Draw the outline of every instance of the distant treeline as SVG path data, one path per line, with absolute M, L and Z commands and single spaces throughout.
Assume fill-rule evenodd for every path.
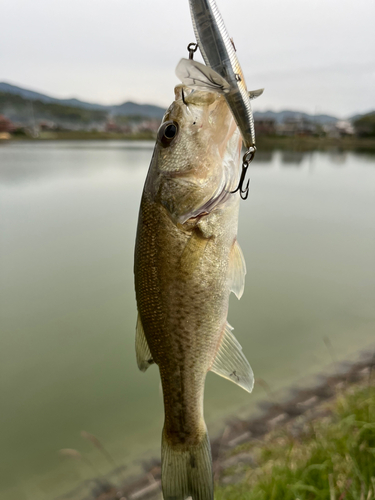
M 54 103 L 47 103 L 37 100 L 30 101 L 18 95 L 8 93 L 0 92 L 0 114 L 4 115 L 14 122 L 31 123 L 35 120 L 49 120 L 54 122 L 71 123 L 78 123 L 88 124 L 94 122 L 104 122 L 107 117 L 107 112 L 100 110 L 91 110 L 77 107 L 61 105 Z
M 15 128 L 26 127 L 38 127 L 42 129 L 67 130 L 77 130 L 131 133 L 156 132 L 160 119 L 150 116 L 146 116 L 143 108 L 148 107 L 155 115 L 155 106 L 147 105 L 136 105 L 132 102 L 106 109 L 98 109 L 27 98 L 14 93 L 0 91 L 0 115 L 11 121 Z M 332 131 L 336 126 L 340 135 L 354 134 L 360 137 L 369 138 L 375 137 L 375 111 L 364 115 L 353 117 L 348 123 L 352 130 L 339 129 L 339 122 L 335 118 L 328 115 L 320 115 L 313 117 L 304 113 L 288 111 L 255 113 L 256 130 L 258 135 L 291 135 L 332 135 Z M 129 114 L 133 111 L 139 112 L 139 115 Z M 124 114 L 125 106 L 128 111 Z
M 354 124 L 357 134 L 363 137 L 375 137 L 375 112 L 373 112 L 362 116 L 354 121 Z
M 33 126 L 42 122 L 52 122 L 55 126 L 59 126 L 73 129 L 80 128 L 88 129 L 92 126 L 104 125 L 110 120 L 120 126 L 131 124 L 139 124 L 147 120 L 147 117 L 139 115 L 118 115 L 107 110 L 88 109 L 86 108 L 50 102 L 44 102 L 40 100 L 30 100 L 19 95 L 0 91 L 0 115 L 4 116 L 15 124 L 22 126 Z M 150 119 L 155 121 L 155 118 Z

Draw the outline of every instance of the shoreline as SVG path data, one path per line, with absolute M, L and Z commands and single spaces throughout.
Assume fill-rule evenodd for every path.
M 375 138 L 344 137 L 340 138 L 305 136 L 270 136 L 260 135 L 257 139 L 257 147 L 259 151 L 282 150 L 292 150 L 304 152 L 317 150 L 320 151 L 335 150 L 365 152 L 375 152 Z M 21 142 L 68 141 L 156 141 L 156 133 L 125 134 L 102 132 L 66 131 L 59 132 L 42 132 L 39 137 L 34 138 L 25 136 L 10 136 L 6 139 L 0 140 L 0 144 Z
M 371 383 L 375 375 L 375 353 L 368 351 L 360 353 L 360 360 L 350 363 L 341 363 L 331 375 L 316 375 L 319 381 L 315 385 L 299 389 L 290 388 L 287 394 L 282 400 L 278 400 L 277 395 L 269 394 L 268 400 L 262 400 L 258 405 L 258 409 L 245 418 L 229 417 L 218 436 L 211 438 L 212 459 L 216 487 L 234 486 L 246 476 L 246 468 L 257 467 L 253 452 L 246 450 L 252 446 L 263 447 L 272 440 L 272 434 L 288 429 L 287 432 L 297 436 L 305 426 L 312 422 L 329 416 L 332 412 L 329 408 L 340 397 L 344 396 L 352 388 Z M 79 494 L 79 488 L 57 498 L 61 500 L 160 500 L 161 490 L 161 466 L 160 457 L 151 457 L 143 462 L 143 473 L 128 477 L 117 487 L 111 486 L 108 478 L 119 477 L 123 470 L 122 466 L 113 471 L 106 477 L 85 482 L 87 489 L 91 490 L 91 494 Z

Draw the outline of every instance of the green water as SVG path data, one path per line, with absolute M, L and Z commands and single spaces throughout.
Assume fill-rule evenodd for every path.
M 69 492 L 95 473 L 86 465 L 57 455 L 60 448 L 77 448 L 105 475 L 112 467 L 104 457 L 79 435 L 82 429 L 98 436 L 119 465 L 158 454 L 163 416 L 157 368 L 152 366 L 145 375 L 137 370 L 134 352 L 135 303 L 133 288 L 133 251 L 139 201 L 153 146 L 149 143 L 109 142 L 10 143 L 0 146 L 1 303 L 0 364 L 0 498 L 8 500 L 50 500 Z M 229 319 L 257 377 L 265 380 L 274 391 L 302 381 L 326 368 L 333 360 L 324 340 L 327 336 L 337 360 L 344 359 L 375 343 L 375 157 L 345 153 L 259 153 L 250 170 L 251 186 L 249 199 L 241 204 L 239 239 L 248 265 L 245 293 L 240 303 L 232 298 Z M 266 395 L 258 383 L 251 396 L 227 381 L 209 373 L 206 389 L 205 411 L 210 431 L 218 429 L 223 418 L 252 408 Z

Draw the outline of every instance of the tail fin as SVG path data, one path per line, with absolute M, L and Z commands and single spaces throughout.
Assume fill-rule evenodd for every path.
M 162 443 L 162 487 L 164 500 L 184 500 L 190 496 L 194 500 L 213 500 L 213 478 L 211 453 L 209 440 L 207 432 L 200 443 L 185 450 L 181 450 L 181 447 L 172 446 L 168 441 L 164 431 L 163 430 Z

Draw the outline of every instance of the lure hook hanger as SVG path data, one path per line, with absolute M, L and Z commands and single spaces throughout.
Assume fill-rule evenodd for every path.
M 189 53 L 189 59 L 192 60 L 193 60 L 194 53 L 196 52 L 198 48 L 198 44 L 193 42 L 188 44 L 187 49 Z
M 249 165 L 253 160 L 255 155 L 256 149 L 255 145 L 252 145 L 243 156 L 242 166 L 242 170 L 240 180 L 238 186 L 235 190 L 231 192 L 233 194 L 240 190 L 240 196 L 243 200 L 247 199 L 249 191 L 249 186 L 250 180 L 248 180 L 245 189 L 244 187 L 244 183 L 246 175 L 247 170 Z

